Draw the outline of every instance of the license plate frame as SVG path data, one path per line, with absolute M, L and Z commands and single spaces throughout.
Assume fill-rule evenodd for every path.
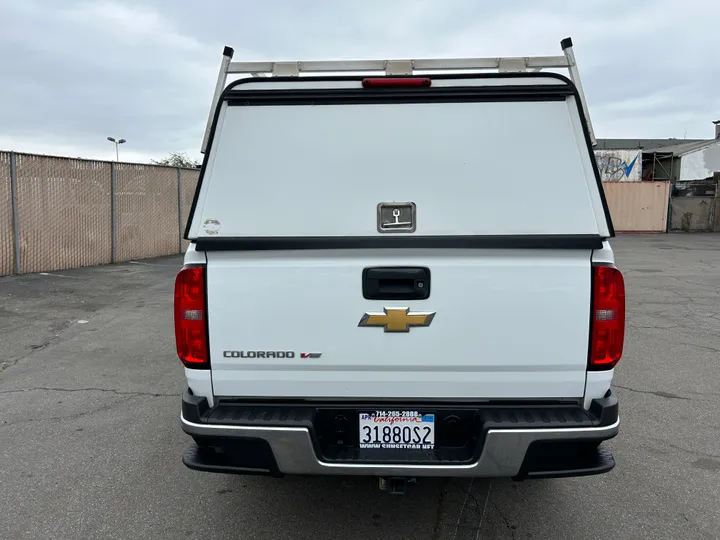
M 408 410 L 389 410 L 362 411 L 358 413 L 358 446 L 362 449 L 403 450 L 433 450 L 435 446 L 435 414 L 431 412 L 424 412 Z

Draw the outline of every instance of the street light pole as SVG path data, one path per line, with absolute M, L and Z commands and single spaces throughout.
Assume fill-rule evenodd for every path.
M 119 161 L 119 145 L 124 143 L 127 141 L 126 140 L 122 138 L 117 140 L 115 138 L 111 137 L 107 137 L 107 140 L 115 144 L 116 152 L 116 162 Z

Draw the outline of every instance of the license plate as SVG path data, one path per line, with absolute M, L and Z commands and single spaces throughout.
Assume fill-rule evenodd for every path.
M 434 437 L 435 419 L 434 414 L 423 414 L 416 411 L 377 411 L 359 414 L 359 448 L 400 449 L 434 449 Z

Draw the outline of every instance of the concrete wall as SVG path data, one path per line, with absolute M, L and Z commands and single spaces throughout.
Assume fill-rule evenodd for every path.
M 703 231 L 711 231 L 715 229 L 717 216 L 716 207 L 720 200 L 713 197 L 703 197 L 691 196 L 689 197 L 672 197 L 671 202 L 671 210 L 670 231 L 677 231 L 696 232 Z
M 714 173 L 720 171 L 720 139 L 705 148 L 681 156 L 680 175 L 679 180 L 683 181 L 692 180 L 698 180 L 712 177 Z
M 641 150 L 595 150 L 595 155 L 601 177 L 604 182 L 621 182 L 632 181 L 636 182 L 642 180 L 642 161 Z

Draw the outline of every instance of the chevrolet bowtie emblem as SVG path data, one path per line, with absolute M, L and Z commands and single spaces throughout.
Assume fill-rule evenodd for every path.
M 365 313 L 357 326 L 370 327 L 384 327 L 384 332 L 409 332 L 410 327 L 423 326 L 429 326 L 435 316 L 435 312 L 420 312 L 410 313 L 409 308 L 384 308 L 382 313 Z

